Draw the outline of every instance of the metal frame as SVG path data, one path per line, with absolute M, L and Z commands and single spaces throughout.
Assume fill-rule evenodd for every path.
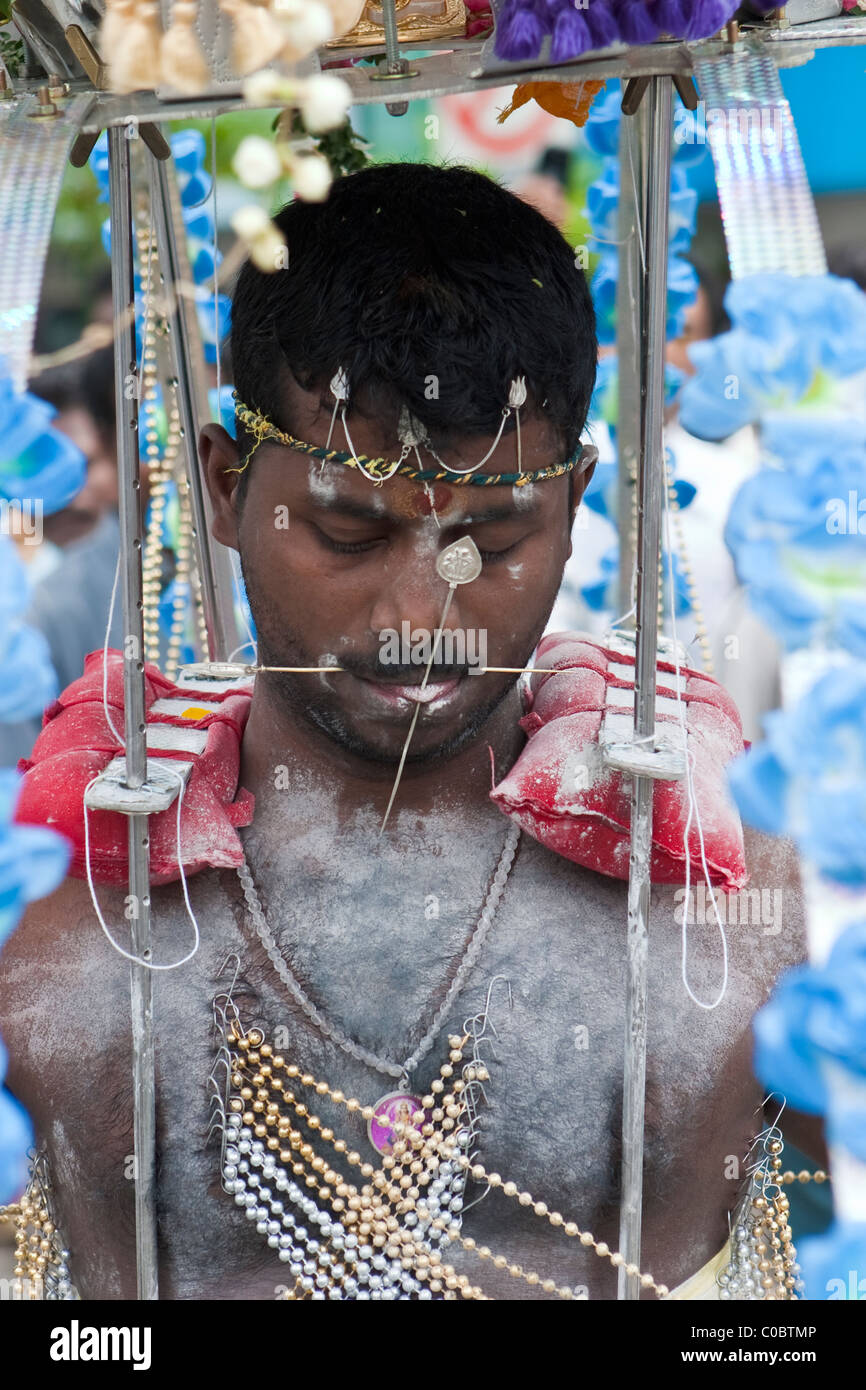
M 144 684 L 144 650 L 142 588 L 143 521 L 141 503 L 137 392 L 127 388 L 138 380 L 134 314 L 134 286 L 131 198 L 130 147 L 123 128 L 109 130 L 109 159 L 112 291 L 115 326 L 114 348 L 122 576 L 124 679 L 124 733 L 127 787 L 138 790 L 147 780 L 147 765 Z M 136 1241 L 138 1298 L 146 1300 L 158 1299 L 157 1254 L 155 1109 L 155 1062 L 153 1024 L 153 974 L 145 964 L 131 963 L 131 1020 L 132 1024 Z M 128 826 L 132 953 L 143 961 L 151 956 L 149 852 L 149 815 L 131 814 Z
M 647 260 L 641 268 L 636 238 L 628 245 L 632 268 L 642 269 L 638 334 L 623 339 L 625 397 L 639 403 L 639 428 L 630 432 L 638 479 L 635 717 L 635 743 L 652 741 L 655 724 L 656 648 L 658 629 L 658 565 L 663 483 L 662 426 L 672 76 L 692 74 L 696 46 L 664 42 L 554 68 L 508 66 L 484 73 L 479 66 L 480 41 L 449 40 L 449 52 L 418 60 L 419 76 L 375 83 L 364 70 L 341 69 L 357 103 L 400 103 L 452 93 L 502 86 L 520 80 L 569 82 L 592 78 L 650 78 L 647 97 L 626 134 L 639 171 L 637 219 Z M 168 102 L 148 93 L 125 97 L 96 92 L 81 128 L 86 133 L 109 126 L 113 295 L 118 330 L 115 353 L 123 572 L 125 729 L 128 787 L 141 787 L 146 781 L 141 565 L 142 535 L 135 396 L 124 389 L 129 373 L 136 373 L 134 328 L 128 310 L 133 298 L 129 150 L 123 128 L 132 120 L 198 118 L 247 107 L 236 88 L 198 99 Z M 640 1263 L 652 798 L 652 774 L 633 770 L 632 829 L 628 900 L 628 967 L 623 1106 L 623 1190 L 620 1237 L 625 1263 Z M 139 1298 L 158 1298 L 155 1160 L 155 1086 L 151 970 L 135 963 L 130 967 L 134 1058 L 137 1262 Z M 206 500 L 193 476 L 193 505 L 212 659 L 228 655 L 231 596 L 230 569 L 210 546 Z M 766 44 L 780 65 L 805 63 L 818 47 L 866 43 L 866 19 L 851 18 L 752 33 L 741 42 Z M 193 361 L 200 353 L 190 312 L 179 302 L 173 320 L 174 357 L 184 429 L 191 443 L 205 407 Z M 139 912 L 132 922 L 133 952 L 146 959 L 150 953 L 148 817 L 136 813 L 129 820 L 130 892 Z M 159 252 L 167 277 L 184 279 L 176 205 L 167 168 L 156 168 Z M 639 1279 L 619 1269 L 618 1298 L 632 1300 L 640 1297 Z M 732 44 L 714 39 L 697 46 L 701 60 L 730 53 Z M 334 58 L 351 58 L 353 50 L 339 49 Z M 388 44 L 389 67 L 399 58 Z M 429 50 L 430 43 L 404 46 Z M 378 50 L 358 50 L 369 58 Z

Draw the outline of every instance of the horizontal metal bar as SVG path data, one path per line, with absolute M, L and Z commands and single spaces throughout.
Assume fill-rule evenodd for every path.
M 733 48 L 727 40 L 711 39 L 699 43 L 661 42 L 630 48 L 614 48 L 605 54 L 558 66 L 506 65 L 495 71 L 482 72 L 480 55 L 486 39 L 451 39 L 440 41 L 443 50 L 434 52 L 436 41 L 401 42 L 401 53 L 431 53 L 430 57 L 413 58 L 413 66 L 420 69 L 420 77 L 381 84 L 370 81 L 369 68 L 341 68 L 338 73 L 352 89 L 353 104 L 373 105 L 400 100 L 428 99 L 454 93 L 497 88 L 525 81 L 555 81 L 572 83 L 581 80 L 693 74 L 695 61 L 723 57 Z M 145 92 L 126 95 L 99 93 L 81 128 L 88 131 L 125 124 L 130 120 L 200 119 L 248 108 L 238 81 L 199 98 L 170 100 Z M 742 26 L 740 42 L 769 47 L 778 66 L 797 66 L 809 60 L 817 48 L 866 45 L 866 16 L 849 16 L 777 29 L 768 25 Z M 319 61 L 385 56 L 384 43 L 361 48 L 319 49 Z M 35 91 L 40 82 L 15 81 L 15 91 Z M 70 83 L 71 93 L 90 91 L 88 83 Z

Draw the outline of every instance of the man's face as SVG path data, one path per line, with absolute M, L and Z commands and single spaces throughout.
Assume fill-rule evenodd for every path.
M 257 632 L 259 663 L 272 666 L 341 666 L 342 673 L 272 675 L 273 688 L 293 717 L 310 721 L 348 751 L 374 762 L 393 763 L 399 758 L 413 715 L 421 704 L 409 756 L 414 762 L 447 757 L 476 738 L 518 677 L 510 674 L 470 674 L 469 665 L 524 667 L 545 627 L 569 551 L 568 483 L 565 477 L 520 488 L 429 485 L 398 477 L 376 486 L 355 469 L 325 463 L 267 440 L 254 453 L 245 499 L 237 510 L 230 490 L 213 491 L 219 464 L 213 457 L 228 446 L 211 426 L 202 449 L 217 510 L 214 533 L 238 550 Z M 483 557 L 481 576 L 454 591 L 445 626 L 455 634 L 452 649 L 436 659 L 423 695 L 420 687 L 450 587 L 436 572 L 437 557 L 447 544 L 471 535 Z M 325 444 L 331 417 L 314 393 L 303 393 L 295 382 L 286 415 L 307 442 Z M 349 412 L 349 430 L 355 450 L 370 457 L 396 458 L 399 448 L 373 417 Z M 524 419 L 521 427 L 524 472 L 562 461 L 544 420 Z M 466 467 L 485 454 L 493 440 L 472 437 L 441 456 L 456 467 Z M 503 439 L 481 471 L 517 472 L 515 435 Z M 347 448 L 338 416 L 331 443 L 337 449 Z M 423 467 L 431 467 L 431 454 L 422 448 Z

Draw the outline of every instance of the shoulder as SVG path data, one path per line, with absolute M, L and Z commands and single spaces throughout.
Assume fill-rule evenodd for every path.
M 34 1080 L 45 1077 L 63 1063 L 64 1055 L 81 1057 L 91 1035 L 90 1023 L 100 1015 L 99 999 L 128 990 L 128 967 L 122 957 L 108 948 L 98 924 L 87 884 L 69 876 L 52 894 L 31 904 L 0 952 L 0 1031 L 9 1054 L 7 1085 L 23 1100 L 22 1087 L 30 1091 Z M 107 919 L 123 921 L 124 898 L 121 890 L 100 888 L 100 901 Z

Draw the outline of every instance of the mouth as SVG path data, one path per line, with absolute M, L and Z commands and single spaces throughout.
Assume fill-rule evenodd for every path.
M 443 707 L 455 696 L 463 682 L 463 677 L 459 676 L 442 681 L 430 681 L 422 688 L 421 682 L 404 684 L 389 682 L 377 682 L 364 677 L 360 677 L 369 692 L 381 707 L 405 711 L 414 706 Z

